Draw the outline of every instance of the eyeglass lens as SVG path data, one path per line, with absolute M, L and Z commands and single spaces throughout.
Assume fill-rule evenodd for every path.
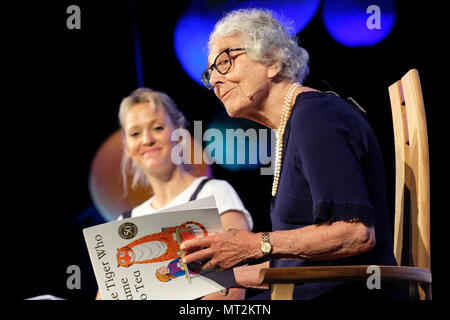
M 211 87 L 210 82 L 210 80 L 212 72 L 212 68 L 215 67 L 218 72 L 222 74 L 226 73 L 231 67 L 231 59 L 228 51 L 224 51 L 217 56 L 212 66 L 206 70 L 205 71 L 203 75 L 203 82 L 206 82 L 205 85 L 207 84 L 208 87 Z

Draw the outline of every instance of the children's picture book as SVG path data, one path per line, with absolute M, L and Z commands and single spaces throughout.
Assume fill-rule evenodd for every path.
M 200 270 L 201 262 L 186 264 L 182 263 L 183 256 L 189 253 L 180 249 L 180 244 L 184 241 L 198 237 L 202 237 L 221 232 L 222 228 L 218 210 L 213 196 L 206 198 L 200 199 L 142 216 L 118 220 L 87 228 L 83 230 L 85 240 L 101 295 L 103 300 L 184 300 L 195 299 L 223 289 L 231 287 L 235 284 L 234 275 L 232 270 L 221 272 L 209 270 L 205 271 Z

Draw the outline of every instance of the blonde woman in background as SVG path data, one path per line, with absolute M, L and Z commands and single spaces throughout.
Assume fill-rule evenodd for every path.
M 209 179 L 205 176 L 195 177 L 185 164 L 175 164 L 171 157 L 173 148 L 180 142 L 171 140 L 171 133 L 178 128 L 185 128 L 187 124 L 186 119 L 169 96 L 164 93 L 141 87 L 133 92 L 120 103 L 119 118 L 123 137 L 124 155 L 122 162 L 122 169 L 123 177 L 132 176 L 132 186 L 151 186 L 154 194 L 146 201 L 124 214 L 128 217 L 135 217 L 154 213 L 161 209 L 185 203 L 196 198 L 203 198 L 214 195 L 224 230 L 234 229 L 251 230 L 253 226 L 253 221 L 238 195 L 231 185 L 226 180 Z M 202 299 L 229 299 L 236 300 L 245 299 L 245 289 L 239 288 L 234 288 L 207 295 Z

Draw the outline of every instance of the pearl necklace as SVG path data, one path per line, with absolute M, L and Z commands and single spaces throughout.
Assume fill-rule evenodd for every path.
M 286 94 L 284 99 L 284 103 L 279 127 L 277 131 L 276 150 L 276 159 L 274 173 L 274 177 L 272 189 L 272 197 L 275 197 L 277 190 L 281 171 L 281 167 L 283 147 L 283 141 L 285 129 L 288 120 L 290 115 L 292 100 L 295 89 L 301 85 L 298 83 L 293 83 L 289 88 Z

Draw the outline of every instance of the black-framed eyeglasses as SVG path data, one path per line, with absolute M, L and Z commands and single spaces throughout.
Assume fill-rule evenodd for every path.
M 212 72 L 214 67 L 221 75 L 228 73 L 227 72 L 231 69 L 232 65 L 232 59 L 229 52 L 238 51 L 242 51 L 246 48 L 227 48 L 219 53 L 216 57 L 213 64 L 204 71 L 201 79 L 204 85 L 209 89 L 214 89 L 210 82 Z

